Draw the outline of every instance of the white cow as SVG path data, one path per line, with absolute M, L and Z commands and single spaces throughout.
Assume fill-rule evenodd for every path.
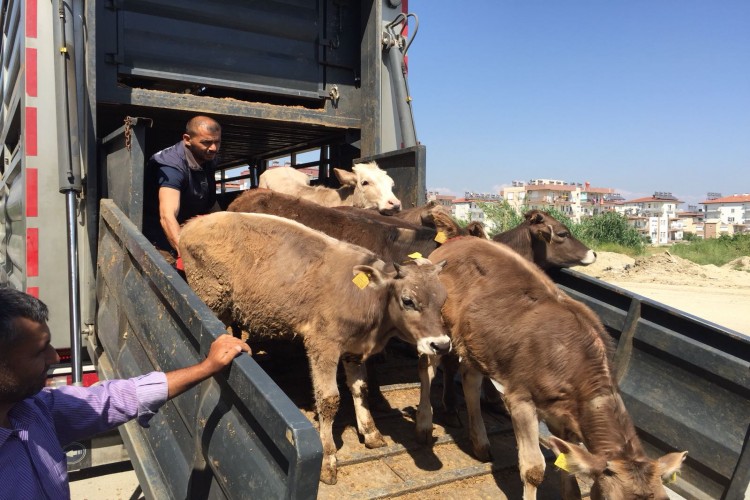
M 374 162 L 355 164 L 351 172 L 345 170 L 334 168 L 334 172 L 341 184 L 339 190 L 322 186 L 309 186 L 306 180 L 301 178 L 304 174 L 291 167 L 281 167 L 270 169 L 261 174 L 259 181 L 259 187 L 303 198 L 327 207 L 344 206 L 353 206 L 366 209 L 376 209 L 385 216 L 401 211 L 401 202 L 394 194 L 392 190 L 394 185 L 393 179 Z

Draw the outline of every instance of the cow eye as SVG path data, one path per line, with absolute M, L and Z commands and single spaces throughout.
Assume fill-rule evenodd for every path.
M 415 303 L 410 297 L 406 296 L 405 296 L 401 298 L 403 306 L 407 309 L 413 310 L 417 310 L 416 304 Z
M 566 231 L 562 231 L 564 232 L 557 233 L 558 237 L 563 238 L 568 238 L 570 235 L 570 233 Z
M 367 180 L 363 180 L 361 184 L 362 186 L 366 186 L 370 184 L 369 183 Z

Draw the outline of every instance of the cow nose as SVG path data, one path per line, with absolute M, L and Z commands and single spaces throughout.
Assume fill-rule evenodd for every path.
M 447 354 L 451 349 L 451 342 L 449 338 L 442 339 L 442 338 L 434 341 L 430 343 L 430 347 L 436 354 L 441 355 Z

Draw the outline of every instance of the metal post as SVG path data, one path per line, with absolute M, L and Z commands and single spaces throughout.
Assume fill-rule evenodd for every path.
M 415 127 L 413 120 L 411 106 L 406 86 L 406 75 L 404 69 L 404 57 L 399 47 L 398 40 L 392 33 L 384 33 L 383 43 L 387 57 L 384 62 L 388 68 L 395 97 L 397 113 L 401 131 L 402 141 L 402 148 L 407 148 L 417 145 Z
M 77 234 L 76 197 L 82 191 L 79 144 L 78 111 L 76 95 L 76 82 L 74 46 L 70 40 L 74 40 L 74 31 L 72 23 L 67 21 L 72 11 L 71 4 L 59 0 L 57 12 L 57 22 L 53 23 L 54 31 L 54 42 L 59 55 L 55 60 L 55 66 L 58 126 L 59 190 L 66 196 L 66 204 L 69 282 L 69 302 L 72 380 L 74 385 L 82 385 L 81 331 Z

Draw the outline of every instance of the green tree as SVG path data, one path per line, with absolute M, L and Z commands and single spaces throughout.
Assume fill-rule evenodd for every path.
M 523 222 L 523 216 L 511 206 L 506 200 L 499 202 L 484 202 L 479 204 L 485 214 L 486 220 L 491 220 L 495 225 L 494 229 L 489 234 L 491 238 L 495 234 L 509 230 Z
M 621 245 L 635 250 L 642 251 L 644 246 L 644 240 L 638 231 L 629 224 L 626 217 L 616 212 L 605 212 L 605 213 L 597 215 L 584 219 L 581 224 L 581 233 L 584 240 L 591 242 L 595 245 L 599 245 L 608 243 Z

